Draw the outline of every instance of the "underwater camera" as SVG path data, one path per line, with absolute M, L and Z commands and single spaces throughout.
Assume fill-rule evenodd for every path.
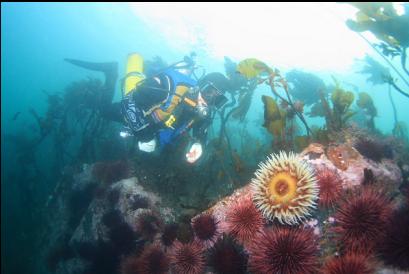
M 227 98 L 222 91 L 215 86 L 212 82 L 208 81 L 200 88 L 201 93 L 206 102 L 210 105 L 213 106 L 218 110 L 229 100 Z

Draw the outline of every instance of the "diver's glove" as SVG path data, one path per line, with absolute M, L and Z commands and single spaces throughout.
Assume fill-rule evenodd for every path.
M 139 150 L 150 153 L 154 151 L 155 151 L 156 145 L 156 140 L 155 138 L 147 142 L 144 142 L 138 141 L 138 146 Z
M 125 126 L 120 132 L 119 135 L 123 138 L 128 138 L 126 137 L 134 136 L 133 133 L 130 129 L 130 128 Z
M 188 153 L 186 153 L 186 158 L 187 162 L 191 163 L 192 164 L 196 162 L 201 156 L 203 152 L 202 146 L 200 143 L 196 142 L 197 143 L 193 143 L 190 148 Z

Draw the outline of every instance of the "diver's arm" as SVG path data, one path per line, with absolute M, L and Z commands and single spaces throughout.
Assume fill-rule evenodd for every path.
M 124 118 L 121 112 L 121 104 L 120 102 L 116 102 L 111 104 L 105 106 L 105 107 L 101 112 L 102 117 L 107 120 L 117 122 L 126 125 Z
M 208 127 L 210 126 L 211 122 L 211 121 L 210 117 L 206 117 L 206 118 L 199 121 L 194 124 L 192 128 L 192 133 L 194 140 L 196 140 L 202 144 L 202 146 L 206 146 L 207 136 Z
M 188 151 L 186 154 L 186 161 L 192 164 L 196 162 L 202 156 L 204 149 L 205 144 L 206 146 L 207 129 L 210 124 L 211 120 L 210 118 L 206 118 L 201 120 L 193 126 L 193 142 L 192 142 Z

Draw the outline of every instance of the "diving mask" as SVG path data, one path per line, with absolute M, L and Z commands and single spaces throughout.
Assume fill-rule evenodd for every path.
M 206 101 L 208 105 L 213 106 L 218 110 L 219 109 L 228 101 L 227 97 L 223 94 L 223 92 L 216 87 L 213 83 L 209 82 L 207 82 L 200 90 L 200 92 L 204 99 Z

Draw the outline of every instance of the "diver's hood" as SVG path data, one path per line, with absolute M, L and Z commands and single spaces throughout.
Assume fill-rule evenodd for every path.
M 220 90 L 223 92 L 226 92 L 230 87 L 230 83 L 229 81 L 222 73 L 218 72 L 214 72 L 206 75 L 200 79 L 199 78 L 198 85 L 201 86 L 202 86 L 209 82 L 210 82 Z

